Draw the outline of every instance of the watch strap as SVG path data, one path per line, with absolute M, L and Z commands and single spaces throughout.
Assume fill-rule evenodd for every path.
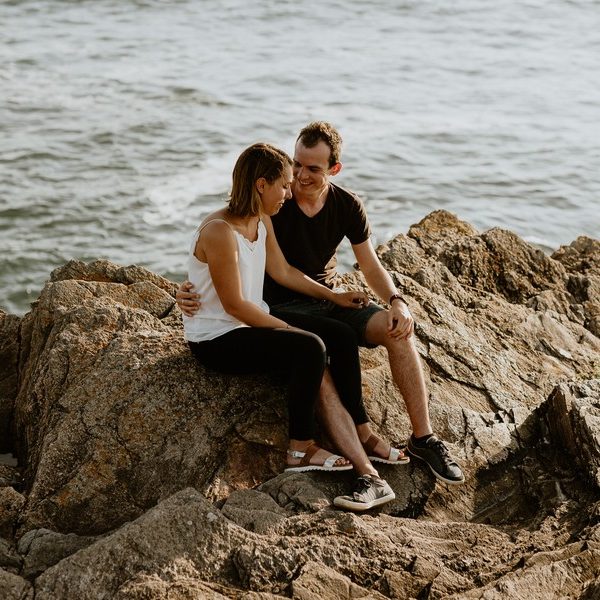
M 394 300 L 399 300 L 406 304 L 406 302 L 402 296 L 398 293 L 393 293 L 388 302 L 389 306 L 390 304 L 390 307 Z

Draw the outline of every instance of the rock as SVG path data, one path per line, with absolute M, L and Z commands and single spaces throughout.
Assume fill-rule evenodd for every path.
M 600 241 L 584 236 L 580 236 L 568 246 L 562 246 L 551 257 L 560 262 L 566 268 L 570 275 L 567 287 L 569 291 L 577 300 L 580 304 L 585 325 L 595 336 L 600 336 Z
M 254 536 L 229 521 L 195 490 L 186 489 L 167 499 L 138 519 L 92 545 L 65 559 L 38 577 L 36 581 L 36 600 L 58 599 L 70 596 L 82 600 L 123 596 L 125 592 L 138 577 L 168 579 L 170 573 L 181 572 L 182 557 L 187 557 L 186 570 L 209 575 L 214 582 L 226 584 L 232 576 L 231 550 L 245 540 L 245 536 Z
M 584 549 L 581 544 L 576 543 L 565 548 L 534 557 L 522 568 L 508 574 L 492 584 L 475 590 L 451 596 L 457 600 L 464 598 L 479 598 L 483 600 L 503 600 L 507 598 L 581 598 L 583 593 L 589 596 L 593 587 L 597 587 L 597 583 L 600 576 L 600 551 Z
M 600 241 L 586 236 L 580 236 L 568 246 L 561 246 L 557 251 L 552 254 L 551 258 L 561 263 L 570 273 L 578 273 L 592 275 L 600 275 Z
M 544 410 L 547 426 L 557 445 L 567 450 L 577 462 L 581 469 L 586 472 L 596 486 L 600 486 L 600 378 L 586 382 L 568 383 L 559 384 L 553 391 Z
M 370 591 L 355 584 L 348 578 L 341 575 L 331 568 L 314 562 L 306 562 L 300 572 L 300 576 L 292 582 L 292 598 L 299 600 L 340 600 L 366 598 L 374 600 L 384 600 L 385 596 L 375 591 Z
M 4 600 L 33 600 L 34 596 L 32 587 L 29 582 L 17 575 L 6 571 L 0 568 L 0 597 Z
M 0 464 L 0 488 L 5 487 L 13 487 L 17 488 L 21 486 L 22 480 L 19 470 L 15 467 L 3 464 Z
M 76 260 L 72 260 L 51 272 L 50 282 L 56 282 L 64 280 L 75 280 L 99 282 L 113 282 L 127 285 L 148 282 L 160 289 L 165 291 L 174 297 L 177 290 L 176 284 L 138 265 L 131 265 L 124 267 L 115 264 L 107 260 L 100 259 L 87 264 Z
M 306 511 L 315 512 L 332 507 L 332 500 L 337 496 L 351 493 L 356 477 L 354 471 L 340 473 L 284 473 L 262 484 L 258 489 L 267 494 L 280 506 L 293 514 Z M 401 516 L 412 513 L 425 503 L 428 495 L 434 487 L 432 480 L 423 469 L 414 464 L 391 466 L 378 465 L 379 472 L 396 492 L 396 499 L 379 508 L 374 512 Z
M 160 576 L 149 576 L 141 575 L 128 582 L 121 587 L 113 598 L 115 600 L 162 600 L 166 598 L 170 600 L 187 600 L 191 599 L 222 600 L 240 597 L 240 591 L 223 586 L 203 582 L 197 571 L 184 560 L 177 561 L 168 571 Z
M 375 598 L 429 590 L 431 597 L 442 597 L 468 590 L 476 593 L 513 574 L 516 549 L 514 536 L 492 526 L 463 523 L 434 523 L 381 515 L 358 516 L 348 513 L 327 510 L 288 517 L 285 528 L 269 535 L 258 535 L 234 524 L 195 490 L 184 490 L 167 499 L 138 519 L 55 565 L 36 579 L 36 600 L 58 599 L 69 593 L 76 598 L 131 597 L 156 597 L 162 591 L 189 591 L 208 588 L 224 595 L 238 596 L 243 589 L 258 593 L 281 594 L 290 589 L 295 598 L 309 598 L 318 593 L 324 597 Z M 572 547 L 569 554 L 554 555 L 552 550 L 532 555 L 526 567 L 531 569 L 572 558 L 578 560 L 579 582 L 588 582 L 594 577 L 598 567 L 592 560 L 594 551 L 588 550 L 581 544 Z M 518 543 L 530 549 L 534 542 L 541 551 L 541 540 L 531 535 Z M 547 589 L 553 577 L 547 572 Z
M 228 376 L 210 373 L 198 366 L 182 339 L 181 331 L 164 325 L 157 315 L 163 309 L 149 312 L 141 307 L 137 285 L 60 280 L 46 285 L 34 310 L 25 319 L 27 358 L 21 373 L 21 385 L 15 408 L 16 442 L 28 487 L 28 503 L 23 516 L 23 530 L 45 528 L 84 535 L 103 533 L 140 514 L 164 497 L 188 484 L 210 491 L 213 497 L 223 497 L 235 488 L 249 487 L 279 471 L 282 448 L 271 449 L 275 441 L 266 439 L 262 450 L 251 431 L 253 422 L 260 431 L 270 420 L 281 424 L 281 414 L 284 410 L 283 389 L 271 386 L 266 377 L 242 377 L 232 381 Z M 236 429 L 243 424 L 240 437 L 235 437 Z
M 19 573 L 22 565 L 22 560 L 17 551 L 17 550 L 12 542 L 5 539 L 0 538 L 0 567 L 5 570 L 10 572 Z
M 10 425 L 14 408 L 14 402 L 18 388 L 19 332 L 21 318 L 14 315 L 9 315 L 0 309 L 0 453 L 10 451 L 11 445 Z
M 62 534 L 45 529 L 28 531 L 19 541 L 17 546 L 19 554 L 23 557 L 24 562 L 21 574 L 28 579 L 32 579 L 50 567 L 56 564 L 66 557 L 93 543 L 97 539 L 93 537 L 83 537 L 72 534 Z
M 17 519 L 25 503 L 25 498 L 12 487 L 0 487 L 0 537 L 11 538 L 16 527 Z
M 416 460 L 405 466 L 376 466 L 396 492 L 396 501 L 360 516 L 332 509 L 333 497 L 351 491 L 354 473 L 281 473 L 287 441 L 284 393 L 280 380 L 269 376 L 231 377 L 212 373 L 196 365 L 183 341 L 178 311 L 173 302 L 174 284 L 138 267 L 120 267 L 109 262 L 71 263 L 55 272 L 30 313 L 6 329 L 0 348 L 9 348 L 11 335 L 18 339 L 18 353 L 11 349 L 17 386 L 8 386 L 5 423 L 13 423 L 11 446 L 18 454 L 27 504 L 11 515 L 12 531 L 17 513 L 20 557 L 10 539 L 0 546 L 0 566 L 35 578 L 36 598 L 153 598 L 228 597 L 260 599 L 287 597 L 493 598 L 506 597 L 548 598 L 558 589 L 564 598 L 595 597 L 600 543 L 600 453 L 596 429 L 600 399 L 599 277 L 596 240 L 580 239 L 549 257 L 505 230 L 481 233 L 449 213 L 437 211 L 377 250 L 417 321 L 415 342 L 424 364 L 433 425 L 464 469 L 468 479 L 462 487 L 437 484 L 428 469 Z M 384 349 L 361 350 L 364 399 L 376 431 L 401 446 L 412 427 L 391 376 Z M 364 276 L 358 271 L 342 277 L 348 287 L 364 287 Z M 0 473 L 7 484 L 16 472 Z
M 261 534 L 267 534 L 277 530 L 278 526 L 285 521 L 288 512 L 280 507 L 269 495 L 255 490 L 235 491 L 228 497 L 221 510 L 224 516 L 245 529 Z

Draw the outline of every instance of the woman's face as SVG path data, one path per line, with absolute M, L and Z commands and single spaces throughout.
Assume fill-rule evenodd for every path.
M 291 191 L 291 187 L 293 179 L 291 166 L 287 165 L 284 170 L 283 175 L 271 183 L 265 182 L 261 196 L 262 206 L 263 212 L 270 216 L 277 214 L 286 200 L 290 199 L 292 195 Z

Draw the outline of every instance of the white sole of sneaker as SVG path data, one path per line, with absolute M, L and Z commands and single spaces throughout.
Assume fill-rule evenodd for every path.
M 367 503 L 355 501 L 351 496 L 339 496 L 335 498 L 333 502 L 334 506 L 357 512 L 362 512 L 389 502 L 395 499 L 395 495 L 392 491 L 392 493 Z

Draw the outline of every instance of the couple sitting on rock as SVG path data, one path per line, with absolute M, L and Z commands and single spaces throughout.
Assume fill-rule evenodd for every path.
M 409 463 L 409 457 L 372 433 L 362 400 L 361 377 L 358 347 L 384 345 L 388 352 L 392 375 L 404 399 L 413 430 L 407 448 L 409 454 L 426 462 L 435 476 L 446 483 L 463 483 L 463 473 L 442 441 L 433 435 L 422 368 L 414 341 L 412 316 L 377 256 L 370 241 L 370 227 L 361 201 L 353 194 L 329 182 L 340 170 L 341 135 L 327 122 L 315 122 L 302 129 L 296 142 L 293 162 L 284 152 L 265 143 L 253 144 L 240 155 L 233 170 L 233 183 L 227 207 L 208 215 L 196 231 L 190 248 L 188 281 L 181 285 L 176 298 L 183 313 L 185 336 L 195 357 L 203 364 L 218 371 L 240 374 L 276 370 L 288 373 L 289 443 L 286 471 L 355 469 L 359 475 L 353 495 L 334 498 L 334 505 L 359 512 L 391 501 L 395 495 L 371 463 L 399 464 Z M 335 252 L 344 236 L 349 239 L 362 273 L 372 290 L 390 306 L 387 310 L 369 301 L 368 295 L 361 291 L 335 292 Z M 342 456 L 333 454 L 315 444 L 315 411 L 319 414 L 325 430 Z

